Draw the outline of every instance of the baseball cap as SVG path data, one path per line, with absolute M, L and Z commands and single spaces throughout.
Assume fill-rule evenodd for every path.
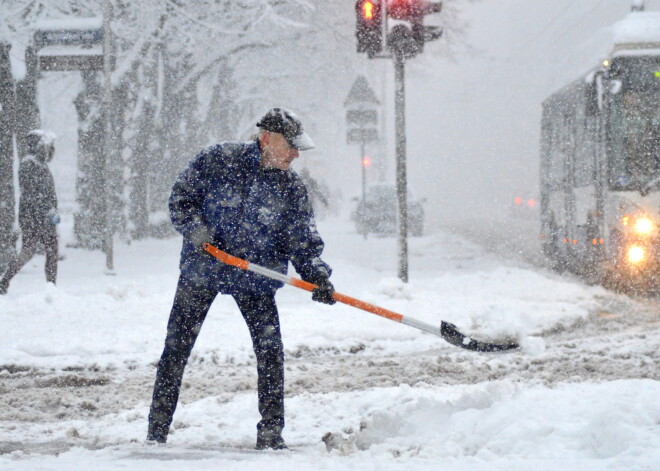
M 315 146 L 312 140 L 308 134 L 304 132 L 302 124 L 299 118 L 291 111 L 282 107 L 269 110 L 261 119 L 257 124 L 258 127 L 267 131 L 282 134 L 291 147 L 300 150 L 306 150 L 313 149 Z

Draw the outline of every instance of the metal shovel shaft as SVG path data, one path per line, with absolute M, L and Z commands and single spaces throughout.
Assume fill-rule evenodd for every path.
M 500 352 L 519 349 L 519 345 L 514 342 L 507 342 L 502 344 L 483 342 L 473 339 L 463 334 L 452 324 L 444 321 L 437 327 L 421 321 L 340 293 L 336 292 L 332 296 L 337 301 L 357 308 L 390 320 L 439 336 L 453 345 L 469 350 L 480 352 Z M 231 255 L 207 243 L 203 245 L 204 249 L 220 261 L 226 264 L 262 275 L 310 292 L 317 288 L 317 285 L 281 273 L 250 262 Z

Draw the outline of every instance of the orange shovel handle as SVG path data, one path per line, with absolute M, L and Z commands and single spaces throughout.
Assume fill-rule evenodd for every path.
M 283 282 L 290 285 L 310 292 L 317 288 L 317 285 L 302 280 L 297 278 L 282 274 L 231 255 L 209 244 L 203 244 L 204 251 L 205 250 L 223 263 L 245 270 L 254 272 Z M 332 297 L 337 301 L 397 322 L 402 322 L 403 315 L 343 294 L 335 292 Z
M 458 331 L 455 325 L 442 321 L 439 327 L 434 326 L 427 323 L 363 301 L 334 291 L 333 298 L 337 301 L 371 313 L 439 336 L 455 346 L 478 352 L 499 352 L 518 349 L 519 347 L 516 343 L 512 342 L 501 344 L 482 342 L 470 338 Z M 223 263 L 268 277 L 307 291 L 314 291 L 319 286 L 252 263 L 229 254 L 209 244 L 202 244 L 205 250 Z

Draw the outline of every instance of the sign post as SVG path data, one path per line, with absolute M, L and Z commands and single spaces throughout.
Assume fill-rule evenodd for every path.
M 364 76 L 358 76 L 354 82 L 344 103 L 346 110 L 347 144 L 360 144 L 360 162 L 362 174 L 362 199 L 365 200 L 366 194 L 366 174 L 367 158 L 365 149 L 366 144 L 379 142 L 378 127 L 378 108 L 380 102 Z
M 54 71 L 103 70 L 104 64 L 103 42 L 104 40 L 103 21 L 100 17 L 63 20 L 50 20 L 38 22 L 34 38 L 35 47 L 41 71 Z
M 110 161 L 111 143 L 111 112 L 112 100 L 111 73 L 113 68 L 110 23 L 111 7 L 110 0 L 104 0 L 103 17 L 81 18 L 43 21 L 37 24 L 34 40 L 40 70 L 45 72 L 76 71 L 86 70 L 93 71 L 104 71 L 104 90 L 102 106 L 105 132 L 102 155 L 100 164 L 101 172 L 100 184 L 103 197 L 103 251 L 106 257 L 106 274 L 113 274 L 114 267 L 113 256 L 113 230 L 110 212 L 111 207 L 108 191 L 108 166 Z

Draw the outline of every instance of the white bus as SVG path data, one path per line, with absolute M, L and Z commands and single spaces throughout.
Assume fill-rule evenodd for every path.
M 609 55 L 598 66 L 550 96 L 543 103 L 541 142 L 541 186 L 541 234 L 544 252 L 560 269 L 595 275 L 606 280 L 616 280 L 630 286 L 645 286 L 657 291 L 660 284 L 660 12 L 634 12 L 614 25 L 612 46 Z

